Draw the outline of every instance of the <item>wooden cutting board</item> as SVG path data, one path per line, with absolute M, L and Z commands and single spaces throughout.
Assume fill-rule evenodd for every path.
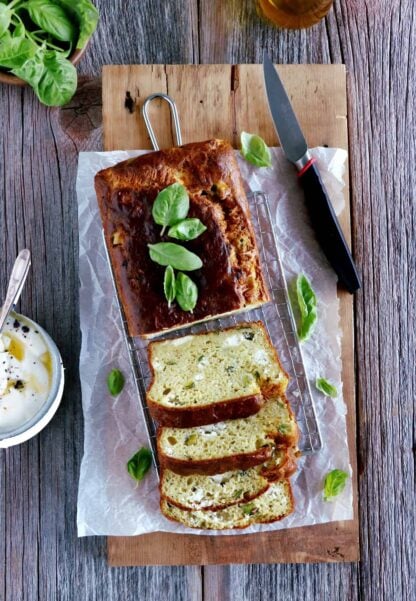
M 237 147 L 241 130 L 258 133 L 270 145 L 277 145 L 278 141 L 271 120 L 263 88 L 262 67 L 257 65 L 137 65 L 133 66 L 105 66 L 103 72 L 103 114 L 105 150 L 152 148 L 140 112 L 144 99 L 152 93 L 165 92 L 175 98 L 180 116 L 184 143 L 216 137 L 228 139 Z M 356 458 L 356 432 L 352 296 L 340 291 L 342 339 L 343 391 L 348 410 L 347 423 L 351 464 L 353 468 L 354 520 L 259 534 L 231 536 L 212 536 L 182 535 L 161 532 L 132 537 L 108 537 L 108 561 L 111 566 L 216 564 L 241 563 L 316 562 L 357 561 L 359 557 L 359 537 L 357 503 Z M 310 146 L 348 147 L 346 73 L 344 65 L 285 65 L 278 68 Z M 162 148 L 173 144 L 172 125 L 166 102 L 153 101 L 150 114 Z M 346 206 L 340 218 L 346 237 L 350 241 L 349 186 L 345 188 Z

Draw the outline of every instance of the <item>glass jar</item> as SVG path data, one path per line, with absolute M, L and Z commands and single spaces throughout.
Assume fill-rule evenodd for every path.
M 309 27 L 317 23 L 327 15 L 333 3 L 333 0 L 257 0 L 258 13 L 282 28 L 299 29 Z

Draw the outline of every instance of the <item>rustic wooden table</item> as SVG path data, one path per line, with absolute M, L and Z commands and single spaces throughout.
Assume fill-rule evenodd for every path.
M 18 250 L 27 245 L 33 252 L 33 269 L 21 301 L 21 310 L 43 324 L 60 346 L 67 370 L 64 401 L 54 420 L 43 433 L 23 446 L 0 452 L 0 600 L 17 601 L 163 599 L 167 601 L 270 600 L 410 600 L 416 598 L 414 538 L 415 526 L 414 481 L 415 307 L 415 188 L 416 5 L 413 0 L 336 0 L 329 18 L 308 31 L 280 31 L 258 20 L 252 0 L 100 0 L 101 25 L 79 69 L 84 77 L 76 98 L 62 110 L 49 110 L 38 104 L 31 91 L 0 86 L 0 102 L 2 121 L 0 213 L 0 294 L 4 295 L 6 275 Z M 363 276 L 363 289 L 356 297 L 356 343 L 361 551 L 361 564 L 288 565 L 169 568 L 107 568 L 104 538 L 76 539 L 76 495 L 83 444 L 82 414 L 77 362 L 79 354 L 77 224 L 75 181 L 78 151 L 101 149 L 101 64 L 109 63 L 260 62 L 264 47 L 277 63 L 344 62 L 349 70 L 350 154 L 354 253 Z

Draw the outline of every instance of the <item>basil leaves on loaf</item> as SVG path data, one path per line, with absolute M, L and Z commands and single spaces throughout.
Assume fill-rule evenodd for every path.
M 168 302 L 168 308 L 175 300 L 183 311 L 192 312 L 196 305 L 198 298 L 198 289 L 195 283 L 185 272 L 193 271 L 201 268 L 203 264 L 200 258 L 180 244 L 172 242 L 161 242 L 153 244 L 148 244 L 150 258 L 156 263 L 166 267 L 164 274 L 163 287 L 165 297 Z M 179 183 L 175 183 L 160 191 L 153 204 L 152 211 L 152 216 L 155 222 L 162 227 L 160 235 L 164 235 L 168 227 L 167 236 L 184 242 L 194 240 L 207 230 L 206 226 L 197 218 L 187 218 L 190 206 L 189 196 L 185 187 Z M 176 275 L 174 269 L 179 270 Z
M 170 307 L 172 302 L 175 300 L 176 292 L 176 279 L 174 270 L 172 266 L 168 265 L 165 270 L 164 277 L 164 293 L 166 298 L 168 302 L 168 307 Z
M 178 183 L 175 183 L 160 191 L 156 198 L 152 208 L 152 215 L 155 222 L 159 225 L 163 226 L 161 233 L 161 237 L 163 235 L 167 226 L 172 226 L 186 218 L 189 210 L 189 197 L 184 186 Z
M 168 236 L 180 240 L 187 241 L 195 239 L 207 229 L 205 225 L 197 218 L 188 218 L 190 219 L 185 219 L 171 227 L 168 232 Z
M 169 266 L 169 265 L 175 269 L 186 271 L 193 271 L 202 267 L 202 261 L 198 256 L 185 248 L 175 243 L 167 242 L 162 242 L 154 244 L 148 244 L 149 253 L 152 260 L 162 266 Z

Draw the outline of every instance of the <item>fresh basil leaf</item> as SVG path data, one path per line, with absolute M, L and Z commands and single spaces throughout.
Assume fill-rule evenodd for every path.
M 179 271 L 176 278 L 176 300 L 179 305 L 183 311 L 187 311 L 192 312 L 196 305 L 198 297 L 198 289 L 196 285 L 189 276 Z
M 317 299 L 309 281 L 305 275 L 301 274 L 297 277 L 296 284 L 297 301 L 300 312 L 300 324 L 298 328 L 298 336 L 300 341 L 305 341 L 310 335 L 317 320 Z
M 113 396 L 117 396 L 122 390 L 124 386 L 125 382 L 124 376 L 122 372 L 118 369 L 112 369 L 109 374 L 107 378 L 107 384 L 109 392 Z
M 19 77 L 31 85 L 36 94 L 37 92 L 36 88 L 39 82 L 44 73 L 45 69 L 43 61 L 43 57 L 44 49 L 39 47 L 35 54 L 17 67 L 14 67 L 11 72 L 18 77 Z
M 177 239 L 187 241 L 195 239 L 204 232 L 206 231 L 207 227 L 197 218 L 187 218 L 174 225 L 168 230 L 168 236 Z
M 163 266 L 170 266 L 175 269 L 183 271 L 192 271 L 202 267 L 202 261 L 197 255 L 189 251 L 183 247 L 175 243 L 165 242 L 153 244 L 148 244 L 150 256 L 153 261 Z
M 9 27 L 11 22 L 12 12 L 10 8 L 6 5 L 2 4 L 0 4 L 0 36 L 1 36 L 7 31 Z
M 69 101 L 75 93 L 77 86 L 77 73 L 75 67 L 65 58 L 58 52 L 54 50 L 45 50 L 45 48 L 39 48 L 35 55 L 25 62 L 19 67 L 13 69 L 12 73 L 23 79 L 31 85 L 40 101 L 49 106 L 61 106 Z
M 175 278 L 175 274 L 173 268 L 169 265 L 165 268 L 164 281 L 164 293 L 166 298 L 168 302 L 168 306 L 170 307 L 172 302 L 175 300 L 176 293 L 176 289 L 175 285 L 176 283 Z
M 325 501 L 330 501 L 336 496 L 340 494 L 344 489 L 348 478 L 348 474 L 344 471 L 337 469 L 335 469 L 330 472 L 327 475 L 324 482 L 324 489 L 323 493 Z
M 315 384 L 316 388 L 326 396 L 334 398 L 338 396 L 338 393 L 337 388 L 324 378 L 317 378 Z
M 96 29 L 99 18 L 99 12 L 90 0 L 55 0 L 55 3 L 63 7 L 72 18 L 73 22 L 77 25 L 79 31 L 76 46 L 77 49 L 82 49 L 86 44 Z
M 152 211 L 153 218 L 156 223 L 163 226 L 161 234 L 162 236 L 166 227 L 167 226 L 171 226 L 186 218 L 189 210 L 189 197 L 185 187 L 177 182 L 160 191 L 153 204 Z
M 38 47 L 33 41 L 24 37 L 24 27 L 22 36 L 21 26 L 17 26 L 12 36 L 9 31 L 4 33 L 0 40 L 0 66 L 10 69 L 20 68 L 25 62 L 36 54 Z
M 61 106 L 67 103 L 72 98 L 76 91 L 77 85 L 77 73 L 75 68 L 69 60 L 64 57 L 58 51 L 47 51 L 44 55 L 43 66 L 44 64 L 44 71 L 35 89 L 35 91 L 42 103 L 48 106 Z
M 241 132 L 241 153 L 246 160 L 257 167 L 269 167 L 272 165 L 271 154 L 269 149 L 263 139 L 259 136 L 254 134 L 250 134 L 246 132 Z
M 44 31 L 50 34 L 59 41 L 67 42 L 75 41 L 77 36 L 77 28 L 65 10 L 61 6 L 54 4 L 49 0 L 29 0 L 25 6 L 32 21 Z
M 152 464 L 152 454 L 150 450 L 144 447 L 136 453 L 131 457 L 127 463 L 127 470 L 129 474 L 133 479 L 137 481 L 141 481 L 149 470 Z

